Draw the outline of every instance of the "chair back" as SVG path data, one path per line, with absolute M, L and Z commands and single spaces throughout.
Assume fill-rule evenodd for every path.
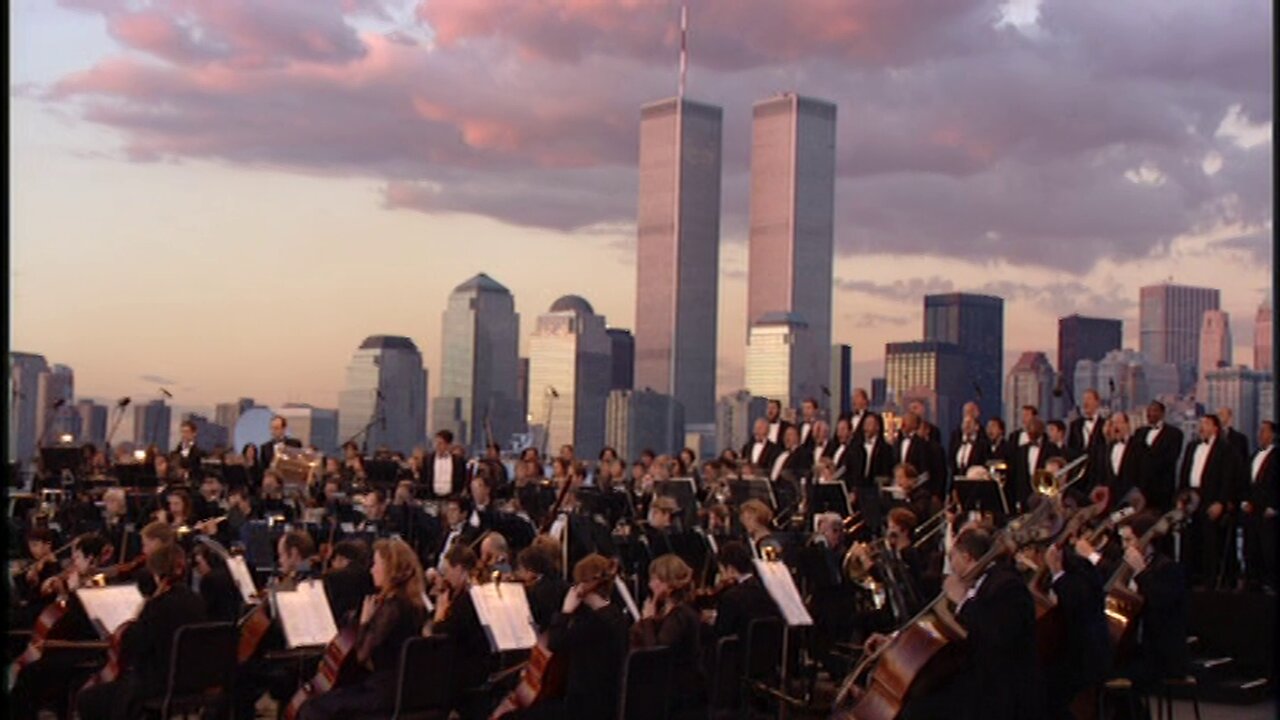
M 180 698 L 201 695 L 212 689 L 226 690 L 232 687 L 237 664 L 237 652 L 239 637 L 234 622 L 213 622 L 187 625 L 179 628 L 174 638 L 166 687 L 166 704 Z
M 758 618 L 749 622 L 745 643 L 742 652 L 743 677 L 747 683 L 760 682 L 773 688 L 779 679 L 779 668 L 782 657 L 783 635 L 785 628 L 782 620 L 778 618 Z
M 710 685 L 708 693 L 708 709 L 713 717 L 719 717 L 723 714 L 736 712 L 739 705 L 742 675 L 741 666 L 741 642 L 735 634 L 718 640 L 715 645 L 714 663 L 711 669 Z
M 426 637 L 411 637 L 402 644 L 396 692 L 396 703 L 393 718 L 428 710 L 446 710 L 452 701 L 451 693 L 452 684 L 441 680 L 450 677 L 453 652 L 453 645 L 447 637 L 441 636 Z
M 632 649 L 624 660 L 622 686 L 619 701 L 619 720 L 646 720 L 668 717 L 673 693 L 672 658 L 671 648 L 661 646 L 652 648 Z

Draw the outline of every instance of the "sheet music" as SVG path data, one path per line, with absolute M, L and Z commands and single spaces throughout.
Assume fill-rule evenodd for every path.
M 521 584 L 504 582 L 473 585 L 470 589 L 470 594 L 481 624 L 486 628 L 495 651 L 499 652 L 532 648 L 538 642 L 524 588 Z
M 328 644 L 338 633 L 322 582 L 318 580 L 309 580 L 299 584 L 296 590 L 276 592 L 273 596 L 277 616 L 280 620 L 288 649 L 311 646 L 322 646 Z
M 250 604 L 255 602 L 254 596 L 257 590 L 251 574 L 243 556 L 228 556 L 227 561 L 227 567 L 233 580 L 240 592 L 245 603 Z
M 640 612 L 630 591 L 625 582 L 619 577 L 615 576 L 614 580 L 615 586 L 623 600 L 627 610 L 631 615 L 634 621 L 639 621 L 640 617 Z
M 89 618 L 100 632 L 106 631 L 103 639 L 110 636 L 124 623 L 137 617 L 145 601 L 136 584 L 129 584 L 102 587 L 80 588 L 75 591 Z
M 789 627 L 813 625 L 813 620 L 804 604 L 787 567 L 783 562 L 757 559 L 754 561 L 759 577 L 781 612 Z

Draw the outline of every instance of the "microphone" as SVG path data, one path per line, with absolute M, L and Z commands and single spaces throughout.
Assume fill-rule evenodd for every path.
M 1057 380 L 1053 389 L 1052 393 L 1055 398 L 1061 398 L 1064 393 L 1064 380 L 1062 375 L 1058 375 Z
M 53 405 L 53 409 L 58 409 L 67 403 L 66 402 L 65 398 L 59 398 L 54 401 Z
M 173 395 L 166 389 L 162 387 L 161 386 L 160 391 L 165 397 L 172 399 Z
M 972 384 L 977 399 L 982 401 L 983 394 L 980 386 L 975 380 Z
M 830 397 L 831 394 L 829 388 L 825 385 L 821 385 L 820 387 L 822 394 L 826 397 Z
M 122 397 L 118 402 L 117 406 L 122 409 L 127 406 L 131 403 L 131 397 Z

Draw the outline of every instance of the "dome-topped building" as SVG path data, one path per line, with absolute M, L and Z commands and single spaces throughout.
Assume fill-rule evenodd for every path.
M 564 312 L 572 312 L 579 315 L 594 315 L 596 314 L 591 304 L 579 295 L 566 295 L 557 299 L 551 306 L 549 312 L 553 313 Z
M 418 351 L 416 344 L 409 338 L 402 336 L 380 335 L 374 335 L 366 338 L 360 346 L 360 350 L 406 350 L 416 352 Z

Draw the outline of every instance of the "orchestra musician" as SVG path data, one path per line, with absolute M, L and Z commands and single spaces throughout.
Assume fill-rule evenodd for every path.
M 705 694 L 705 683 L 700 660 L 700 615 L 691 603 L 693 588 L 693 570 L 681 559 L 671 553 L 657 558 L 650 564 L 648 586 L 651 595 L 644 601 L 640 618 L 630 630 L 630 643 L 632 648 L 667 647 L 671 649 L 671 669 L 675 687 L 672 700 L 670 717 L 678 718 L 696 713 L 702 705 Z
M 172 463 L 176 468 L 180 478 L 189 478 L 193 472 L 199 471 L 201 467 L 201 460 L 208 454 L 197 445 L 197 428 L 194 422 L 190 419 L 181 421 L 180 428 L 180 441 L 170 456 Z
M 810 467 L 816 467 L 821 459 L 830 457 L 834 454 L 836 447 L 830 438 L 830 428 L 825 420 L 816 420 L 812 426 L 812 430 L 805 445 L 807 454 L 805 460 Z
M 751 621 L 761 618 L 781 617 L 776 604 L 756 575 L 750 548 L 740 541 L 730 541 L 721 546 L 716 556 L 718 571 L 718 592 L 714 600 L 714 620 L 710 629 L 711 640 L 736 635 L 745 642 L 747 628 Z
M 780 446 L 783 440 L 785 429 L 792 424 L 782 417 L 782 411 L 781 402 L 775 399 L 771 399 L 767 401 L 766 411 L 767 437 L 770 442 Z
M 985 457 L 986 461 L 1002 461 L 1008 464 L 1012 460 L 1011 442 L 1005 437 L 1006 425 L 1000 417 L 993 417 L 986 422 Z
M 465 463 L 458 460 L 452 451 L 453 435 L 451 431 L 444 429 L 437 432 L 434 437 L 433 451 L 426 459 L 425 465 L 424 482 L 427 497 L 437 499 L 462 493 L 466 486 L 466 474 Z
M 1055 720 L 1072 720 L 1071 705 L 1081 692 L 1104 681 L 1108 674 L 1112 657 L 1105 613 L 1105 594 L 1102 575 L 1092 563 L 1076 554 L 1072 548 L 1063 549 L 1054 544 L 1043 550 L 1043 561 L 1049 573 L 1051 594 L 1063 628 L 1061 647 L 1045 670 L 1045 688 L 1049 717 Z
M 1089 456 L 1083 479 L 1076 483 L 1076 489 L 1086 493 L 1105 480 L 1105 469 L 1108 444 L 1104 429 L 1105 421 L 1101 412 L 1101 399 L 1097 389 L 1090 388 L 1085 390 L 1081 398 L 1081 416 L 1071 421 L 1067 434 L 1065 448 L 1072 454 L 1065 456 L 1069 461 L 1081 455 Z
M 466 720 L 484 717 L 487 711 L 485 699 L 467 693 L 485 682 L 489 671 L 490 646 L 486 633 L 481 625 L 469 592 L 478 561 L 474 552 L 468 546 L 455 544 L 443 556 L 443 568 L 434 584 L 435 614 L 427 634 L 448 636 L 454 646 L 451 682 L 454 689 L 455 709 Z
M 1027 423 L 1024 431 L 1028 441 L 1016 449 L 1011 469 L 1011 488 L 1006 489 L 1011 509 L 1015 507 L 1023 509 L 1031 495 L 1035 471 L 1044 469 L 1050 457 L 1061 457 L 1061 449 L 1047 441 L 1044 433 L 1046 424 L 1037 416 L 1033 416 Z
M 346 626 L 359 610 L 364 597 L 374 594 L 375 590 L 370 573 L 370 547 L 361 539 L 348 539 L 336 542 L 331 553 L 330 566 L 323 574 L 323 584 L 336 625 L 340 627 Z
M 1166 407 L 1160 401 L 1151 401 L 1146 410 L 1147 425 L 1139 429 L 1134 436 L 1147 447 L 1141 467 L 1141 478 L 1139 486 L 1149 508 L 1166 511 L 1172 508 L 1177 484 L 1178 469 L 1177 462 L 1183 448 L 1183 434 L 1181 430 L 1165 423 Z
M 761 499 L 751 499 L 741 504 L 739 511 L 739 520 L 747 536 L 748 543 L 754 556 L 758 558 L 764 557 L 765 548 L 771 548 L 781 556 L 782 550 L 782 543 L 772 534 L 773 512 Z
M 354 659 L 370 673 L 357 684 L 341 686 L 306 700 L 299 712 L 299 720 L 325 720 L 363 713 L 389 712 L 394 709 L 397 671 L 402 646 L 406 639 L 420 635 L 427 612 L 423 601 L 424 591 L 423 572 L 416 555 L 406 542 L 398 539 L 380 539 L 374 545 L 370 575 L 378 594 L 364 597 L 359 614 Z
M 196 544 L 192 550 L 192 580 L 193 590 L 198 593 L 205 604 L 206 613 L 210 621 L 225 622 L 235 622 L 240 618 L 243 598 L 231 575 L 225 559 L 206 544 Z
M 804 550 L 816 560 L 806 566 L 808 572 L 805 577 L 810 594 L 808 606 L 815 623 L 813 654 L 834 677 L 843 674 L 847 669 L 842 659 L 832 651 L 836 642 L 849 641 L 860 619 L 850 610 L 855 607 L 855 588 L 844 575 L 842 564 L 848 549 L 848 535 L 845 531 L 843 518 L 833 511 L 815 515 L 816 532 Z
M 1032 441 L 1029 431 L 1029 427 L 1033 420 L 1039 419 L 1038 406 L 1028 404 L 1021 407 L 1020 412 L 1020 426 L 1009 434 L 1007 440 L 1009 444 L 1011 456 L 1017 453 L 1018 449 Z
M 565 592 L 562 603 L 546 630 L 546 648 L 555 655 L 563 653 L 569 657 L 564 698 L 542 701 L 505 717 L 519 720 L 589 718 L 611 717 L 617 710 L 622 667 L 627 653 L 629 620 L 619 603 L 611 602 L 614 564 L 600 554 L 591 553 L 578 562 L 573 569 L 574 585 Z
M 1154 543 L 1141 541 L 1159 521 L 1159 516 L 1149 510 L 1132 517 L 1121 523 L 1119 532 L 1124 544 L 1123 560 L 1134 572 L 1130 586 L 1141 595 L 1143 602 L 1137 618 L 1138 628 L 1138 646 L 1132 657 L 1119 663 L 1117 669 L 1119 675 L 1130 679 L 1139 690 L 1150 691 L 1161 678 L 1184 678 L 1190 666 L 1187 638 L 1188 589 L 1182 567 L 1175 561 L 1157 550 Z
M 1249 483 L 1241 507 L 1245 532 L 1245 551 L 1247 574 L 1247 587 L 1254 589 L 1262 588 L 1274 591 L 1277 587 L 1277 519 L 1280 514 L 1280 464 L 1275 455 L 1275 422 L 1265 420 L 1260 423 L 1257 437 L 1259 449 L 1248 465 Z
M 942 440 L 942 436 L 939 428 L 928 420 L 928 414 L 926 406 L 923 401 L 917 399 L 910 401 L 907 405 L 907 409 L 908 413 L 915 414 L 919 420 L 919 426 L 918 430 L 923 436 L 927 440 L 935 444 L 941 444 Z
M 479 552 L 478 571 L 480 576 L 486 578 L 496 571 L 502 578 L 509 579 L 513 574 L 513 570 L 510 560 L 510 553 L 509 546 L 505 538 L 501 533 L 492 530 L 485 533 L 479 542 Z
M 30 558 L 15 579 L 14 588 L 20 611 L 11 620 L 16 627 L 30 627 L 43 609 L 54 598 L 41 592 L 47 580 L 62 573 L 55 550 L 56 536 L 53 531 L 42 527 L 34 527 L 26 532 L 26 545 Z
M 276 455 L 285 447 L 298 448 L 302 447 L 301 441 L 287 435 L 287 419 L 277 414 L 270 420 L 270 439 L 261 445 L 256 455 L 258 461 L 257 467 L 264 471 L 271 468 Z
M 863 421 L 869 416 L 877 414 L 870 411 L 870 396 L 865 388 L 855 388 L 851 396 L 852 411 L 841 415 L 840 419 L 849 421 L 852 437 L 863 437 Z
M 753 466 L 763 468 L 771 468 L 775 457 L 781 450 L 777 442 L 770 438 L 771 428 L 769 421 L 764 418 L 757 418 L 753 425 L 753 437 L 742 449 L 741 456 Z
M 1128 417 L 1124 412 L 1112 414 L 1108 420 L 1105 431 L 1109 442 L 1107 451 L 1102 461 L 1103 465 L 1102 482 L 1110 489 L 1111 498 L 1123 498 L 1140 483 L 1144 449 L 1140 442 L 1134 441 Z
M 517 556 L 516 578 L 524 584 L 528 601 L 535 626 L 541 631 L 545 631 L 551 624 L 555 614 L 563 602 L 569 587 L 562 577 L 559 566 L 561 553 L 558 543 L 547 536 L 539 536 L 534 543 L 520 551 Z
M 1199 425 L 1199 441 L 1189 446 L 1184 454 L 1179 489 L 1191 488 L 1200 494 L 1201 500 L 1188 529 L 1188 545 L 1184 557 L 1190 570 L 1190 579 L 1193 584 L 1213 588 L 1230 569 L 1224 566 L 1224 550 L 1234 539 L 1227 534 L 1233 530 L 1233 511 L 1241 492 L 1241 467 L 1236 451 L 1221 436 L 1221 423 L 1215 414 L 1201 417 Z
M 952 477 L 963 477 L 969 468 L 975 466 L 985 466 L 990 446 L 981 436 L 979 420 L 974 416 L 966 415 L 963 419 L 950 446 L 950 471 Z M 973 406 L 976 412 L 976 404 L 967 403 L 965 407 Z
M 130 520 L 126 491 L 121 486 L 107 488 L 102 497 L 102 519 L 98 528 L 105 536 L 115 551 L 118 561 L 124 561 L 131 558 L 139 552 L 139 542 L 136 524 Z
M 123 631 L 121 642 L 121 676 L 116 680 L 100 684 L 80 692 L 76 702 L 80 718 L 87 720 L 135 718 L 141 716 L 140 706 L 143 701 L 161 696 L 166 686 L 174 637 L 181 626 L 205 621 L 206 615 L 204 603 L 183 581 L 186 570 L 186 554 L 179 545 L 168 544 L 147 555 L 147 569 L 156 584 L 156 591 L 144 604 L 136 620 Z

